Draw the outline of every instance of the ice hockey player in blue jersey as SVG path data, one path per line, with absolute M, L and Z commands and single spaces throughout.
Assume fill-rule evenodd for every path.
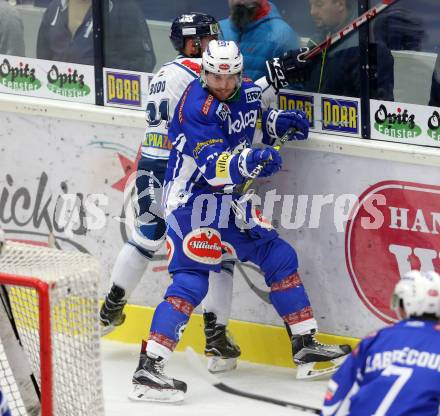
M 391 305 L 401 320 L 394 325 L 383 329 L 364 339 L 346 360 L 330 381 L 325 399 L 322 415 L 343 416 L 347 415 L 360 416 L 439 416 L 440 401 L 440 276 L 434 272 L 421 272 L 413 270 L 403 276 L 395 287 Z
M 103 336 L 124 323 L 125 317 L 123 310 L 129 296 L 140 281 L 148 266 L 149 262 L 162 245 L 165 237 L 165 222 L 160 203 L 163 183 L 171 146 L 168 134 L 168 128 L 176 106 L 183 92 L 190 82 L 199 77 L 202 52 L 210 40 L 217 38 L 220 29 L 215 17 L 202 13 L 190 13 L 177 16 L 172 24 L 170 38 L 179 55 L 172 61 L 164 64 L 150 82 L 148 100 L 146 105 L 147 125 L 141 151 L 142 155 L 136 172 L 137 214 L 137 223 L 129 240 L 125 243 L 117 257 L 111 275 L 111 288 L 105 299 L 100 312 L 100 319 Z M 235 368 L 240 349 L 233 341 L 226 330 L 231 308 L 234 261 L 223 261 L 220 273 L 211 273 L 210 291 L 203 304 L 206 342 L 205 353 L 209 356 L 208 367 L 211 372 L 223 371 Z
M 5 397 L 2 391 L 0 389 L 0 416 L 11 416 L 11 413 L 9 408 Z
M 261 108 L 261 88 L 242 77 L 243 59 L 236 43 L 212 40 L 203 54 L 201 77 L 189 84 L 178 104 L 169 130 L 172 146 L 165 181 L 164 198 L 167 226 L 167 249 L 169 260 L 169 271 L 173 279 L 164 296 L 164 301 L 157 306 L 151 326 L 148 341 L 144 343 L 138 366 L 133 376 L 133 390 L 128 397 L 135 400 L 182 401 L 187 388 L 184 382 L 167 376 L 163 369 L 179 340 L 194 308 L 202 301 L 208 290 L 209 271 L 219 271 L 224 251 L 243 261 L 251 261 L 260 267 L 271 290 L 270 298 L 278 314 L 289 327 L 292 334 L 293 359 L 299 365 L 319 361 L 331 361 L 350 352 L 350 346 L 322 345 L 315 340 L 317 325 L 310 303 L 298 273 L 298 260 L 295 250 L 278 236 L 277 232 L 259 216 L 251 203 L 244 203 L 245 217 L 240 220 L 231 209 L 231 201 L 237 201 L 241 195 L 231 192 L 232 186 L 244 183 L 264 163 L 259 176 L 271 176 L 281 168 L 282 160 L 280 155 L 271 145 L 292 128 L 290 140 L 302 140 L 308 137 L 309 124 L 304 113 L 295 110 L 285 111 L 270 109 L 262 113 L 262 131 L 255 131 Z M 254 136 L 262 136 L 263 142 L 269 146 L 263 149 L 252 147 Z

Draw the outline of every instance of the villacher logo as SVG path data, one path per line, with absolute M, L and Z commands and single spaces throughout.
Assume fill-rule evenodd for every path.
M 77 73 L 79 72 L 75 69 L 68 68 L 67 73 L 61 72 L 56 65 L 53 65 L 47 75 L 48 84 L 47 86 L 50 91 L 61 96 L 69 98 L 79 98 L 90 94 L 90 87 L 84 83 L 84 75 Z
M 24 92 L 33 91 L 41 88 L 41 83 L 35 76 L 35 69 L 29 67 L 29 64 L 20 62 L 18 67 L 14 67 L 9 61 L 6 57 L 0 65 L 0 84 L 7 88 L 17 91 Z
M 422 131 L 420 127 L 416 123 L 415 114 L 409 114 L 407 109 L 397 108 L 396 112 L 393 113 L 388 111 L 387 107 L 383 104 L 381 104 L 376 112 L 374 116 L 375 120 L 374 128 L 380 133 L 393 138 L 402 139 L 409 139 L 417 137 L 421 135 Z

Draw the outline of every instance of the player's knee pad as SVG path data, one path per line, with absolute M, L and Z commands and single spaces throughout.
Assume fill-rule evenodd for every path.
M 150 223 L 144 224 L 137 224 L 132 233 L 131 240 L 138 247 L 144 250 L 150 251 L 154 253 L 160 248 L 163 243 L 165 239 L 166 233 L 166 224 L 163 218 L 155 217 Z
M 267 285 L 270 286 L 274 283 L 281 281 L 286 277 L 295 273 L 298 268 L 298 259 L 297 254 L 293 247 L 285 241 L 280 238 L 276 238 L 268 243 L 265 247 L 264 259 L 261 264 L 261 268 L 265 275 L 265 280 Z
M 195 307 L 199 305 L 207 293 L 209 284 L 209 272 L 204 272 L 201 271 L 197 272 L 177 272 L 173 274 L 173 282 L 168 288 L 164 297 L 164 298 L 173 297 L 178 297 L 188 302 Z

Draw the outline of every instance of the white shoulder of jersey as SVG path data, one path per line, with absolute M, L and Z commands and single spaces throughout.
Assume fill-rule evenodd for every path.
M 192 58 L 178 57 L 174 61 L 164 64 L 151 80 L 149 84 L 146 111 L 147 127 L 146 125 L 145 138 L 142 144 L 142 154 L 147 157 L 166 158 L 169 156 L 168 128 L 178 102 L 189 83 L 198 78 L 200 70 L 201 59 L 197 58 Z
M 255 81 L 255 84 L 261 87 L 262 91 L 262 102 L 261 107 L 263 111 L 267 110 L 269 107 L 274 108 L 278 108 L 278 101 L 277 96 L 274 89 L 267 81 L 265 77 L 262 77 Z

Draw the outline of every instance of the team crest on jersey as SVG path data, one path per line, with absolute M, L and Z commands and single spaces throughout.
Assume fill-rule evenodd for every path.
M 214 98 L 214 96 L 210 94 L 209 94 L 204 103 L 202 107 L 202 115 L 203 113 L 206 117 L 207 116 L 212 105 Z
M 230 109 L 229 108 L 226 104 L 222 103 L 219 103 L 221 104 L 217 107 L 216 114 L 220 119 L 220 120 L 225 121 L 230 113 Z
M 262 93 L 261 88 L 256 86 L 256 87 L 249 88 L 244 91 L 247 103 L 252 103 L 257 101 L 261 101 L 262 97 Z
M 167 237 L 166 240 L 166 252 L 168 263 L 170 263 L 174 254 L 174 244 L 171 238 Z
M 183 243 L 183 249 L 185 254 L 191 259 L 197 262 L 207 264 L 220 264 L 222 257 L 222 244 L 220 235 L 217 230 L 210 228 L 195 229 L 185 237 Z

